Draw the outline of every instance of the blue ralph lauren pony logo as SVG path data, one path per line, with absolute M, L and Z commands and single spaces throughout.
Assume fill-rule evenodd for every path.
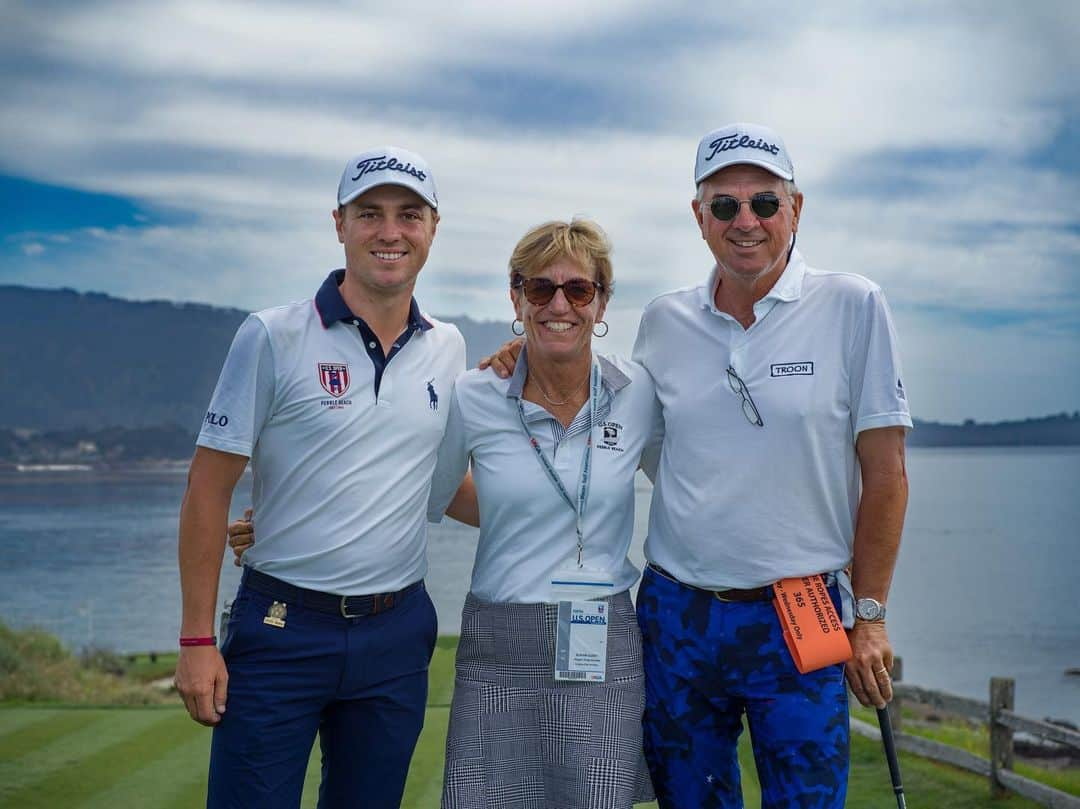
M 426 383 L 429 397 L 429 408 L 434 411 L 438 411 L 438 396 L 433 385 L 434 377 Z

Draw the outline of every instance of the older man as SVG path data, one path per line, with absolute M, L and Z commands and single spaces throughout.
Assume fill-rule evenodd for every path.
M 436 452 L 446 427 L 446 409 L 437 405 L 464 367 L 465 345 L 457 329 L 423 315 L 411 293 L 426 261 L 439 221 L 434 180 L 422 157 L 389 146 L 361 154 L 347 164 L 339 185 L 334 219 L 346 266 L 329 274 L 313 298 L 252 314 L 241 326 L 230 349 L 198 441 L 181 512 L 179 549 L 183 613 L 176 684 L 193 719 L 214 727 L 208 798 L 209 807 L 298 807 L 306 769 L 316 732 L 323 748 L 319 807 L 398 807 L 425 709 L 428 665 L 436 637 L 435 611 L 424 587 L 427 502 Z M 244 556 L 245 570 L 220 653 L 213 637 L 214 609 L 230 497 L 250 457 L 255 472 L 254 503 L 258 512 L 260 543 Z
M 794 246 L 803 204 L 785 144 L 775 132 L 755 124 L 733 124 L 705 135 L 698 148 L 692 211 L 716 265 L 703 285 L 658 296 L 644 311 L 633 355 L 655 379 L 666 428 L 656 479 L 645 551 L 649 562 L 637 599 L 647 675 L 646 751 L 661 807 L 687 809 L 742 806 L 736 745 L 744 714 L 748 720 L 765 807 L 842 807 L 848 768 L 848 715 L 843 662 L 803 673 L 793 664 L 772 599 L 776 581 L 822 573 L 847 629 L 853 654 L 846 666 L 847 679 L 861 703 L 883 705 L 892 696 L 888 676 L 893 657 L 884 623 L 886 599 L 896 559 L 907 498 L 904 453 L 905 430 L 911 427 L 892 322 L 880 287 L 857 275 L 810 269 Z

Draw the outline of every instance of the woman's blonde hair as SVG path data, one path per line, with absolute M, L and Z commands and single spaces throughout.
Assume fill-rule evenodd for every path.
M 594 222 L 587 219 L 575 218 L 571 222 L 553 221 L 539 225 L 529 230 L 516 245 L 509 262 L 510 283 L 513 288 L 520 280 L 534 276 L 558 261 L 565 258 L 573 261 L 586 271 L 591 268 L 595 271 L 595 281 L 601 285 L 601 293 L 605 301 L 612 294 L 614 282 L 612 265 L 610 257 L 611 245 L 604 231 Z

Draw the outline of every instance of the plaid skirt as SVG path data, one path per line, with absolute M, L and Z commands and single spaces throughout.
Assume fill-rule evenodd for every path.
M 454 692 L 449 723 L 442 809 L 628 809 L 635 802 L 653 801 L 653 792 L 642 750 L 642 717 L 645 701 L 640 634 L 629 592 L 610 597 L 606 682 L 580 683 L 553 680 L 557 606 L 542 604 L 488 603 L 468 594 L 463 611 Z

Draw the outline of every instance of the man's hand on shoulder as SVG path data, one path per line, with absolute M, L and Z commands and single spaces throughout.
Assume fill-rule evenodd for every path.
M 522 347 L 525 341 L 521 338 L 516 338 L 504 344 L 495 354 L 481 359 L 478 364 L 480 371 L 490 367 L 500 378 L 509 378 L 512 374 Z
M 226 706 L 228 675 L 224 661 L 217 646 L 181 646 L 174 678 L 174 683 L 191 717 L 201 724 L 212 727 L 220 721 Z

